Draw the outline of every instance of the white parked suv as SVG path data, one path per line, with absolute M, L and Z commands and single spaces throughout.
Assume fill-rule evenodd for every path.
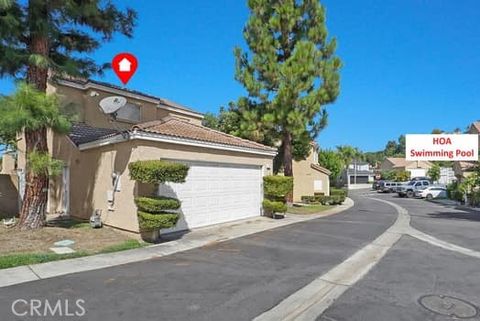
M 419 196 L 422 198 L 427 198 L 425 199 L 429 200 L 437 198 L 446 198 L 447 196 L 447 192 L 446 188 L 439 186 L 431 186 L 419 192 Z
M 397 188 L 397 192 L 400 197 L 405 197 L 409 198 L 414 197 L 417 195 L 422 191 L 432 185 L 430 183 L 428 180 L 413 180 L 405 184 L 398 187 Z

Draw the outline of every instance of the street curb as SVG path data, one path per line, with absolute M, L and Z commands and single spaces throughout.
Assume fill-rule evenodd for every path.
M 271 309 L 256 317 L 253 321 L 268 321 L 272 320 L 295 321 L 314 321 L 346 291 L 357 282 L 363 278 L 383 257 L 394 244 L 400 239 L 403 234 L 401 233 L 409 223 L 408 213 L 397 206 L 393 206 L 396 210 L 398 214 L 396 221 L 387 229 L 373 241 L 362 248 L 348 258 L 285 299 Z M 383 201 L 375 198 L 369 198 L 373 200 Z
M 347 198 L 344 204 L 317 214 L 300 215 L 294 214 L 288 214 L 284 219 L 274 220 L 264 217 L 257 217 L 231 223 L 197 229 L 190 232 L 180 239 L 164 243 L 152 245 L 147 247 L 106 254 L 102 254 L 24 266 L 0 270 L 0 288 L 23 283 L 70 274 L 95 270 L 143 261 L 189 250 L 200 247 L 219 243 L 276 228 L 293 224 L 329 216 L 340 213 L 353 207 L 354 203 L 352 199 Z

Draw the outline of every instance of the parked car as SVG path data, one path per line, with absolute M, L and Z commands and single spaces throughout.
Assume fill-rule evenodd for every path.
M 397 192 L 400 197 L 407 197 L 407 198 L 416 196 L 416 193 L 422 191 L 431 185 L 430 181 L 428 180 L 411 180 L 411 181 L 406 184 L 407 185 L 402 185 L 397 188 Z
M 420 177 L 414 177 L 409 180 L 412 181 L 425 180 L 430 181 L 430 178 L 428 177 L 422 176 L 418 176 Z
M 426 200 L 431 200 L 437 198 L 446 198 L 447 196 L 447 191 L 445 187 L 437 186 L 430 186 L 420 192 L 419 193 L 419 197 L 424 198 L 428 199 Z
M 395 192 L 400 183 L 387 181 L 384 181 L 379 184 L 379 189 L 378 187 L 377 192 L 382 193 L 388 193 Z
M 378 181 L 374 181 L 372 185 L 372 189 L 374 190 L 378 190 L 380 186 L 380 184 L 384 182 L 384 180 L 376 180 Z

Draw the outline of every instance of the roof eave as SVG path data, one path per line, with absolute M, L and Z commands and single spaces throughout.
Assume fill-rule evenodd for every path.
M 100 147 L 133 140 L 140 140 L 161 142 L 182 145 L 228 151 L 275 157 L 277 154 L 277 150 L 273 149 L 266 149 L 264 150 L 231 145 L 221 144 L 170 136 L 147 132 L 136 129 L 127 135 L 123 134 L 115 135 L 115 136 L 87 143 L 81 144 L 78 147 L 81 151 Z

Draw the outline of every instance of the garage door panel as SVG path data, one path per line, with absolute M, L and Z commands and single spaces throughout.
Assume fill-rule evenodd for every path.
M 184 162 L 190 165 L 189 173 L 184 184 L 168 183 L 159 187 L 159 194 L 178 198 L 182 201 L 181 218 L 175 230 L 179 230 L 221 223 L 260 215 L 261 204 L 262 172 L 260 166 L 248 166 L 225 164 L 190 162 Z M 170 228 L 167 232 L 174 230 Z

